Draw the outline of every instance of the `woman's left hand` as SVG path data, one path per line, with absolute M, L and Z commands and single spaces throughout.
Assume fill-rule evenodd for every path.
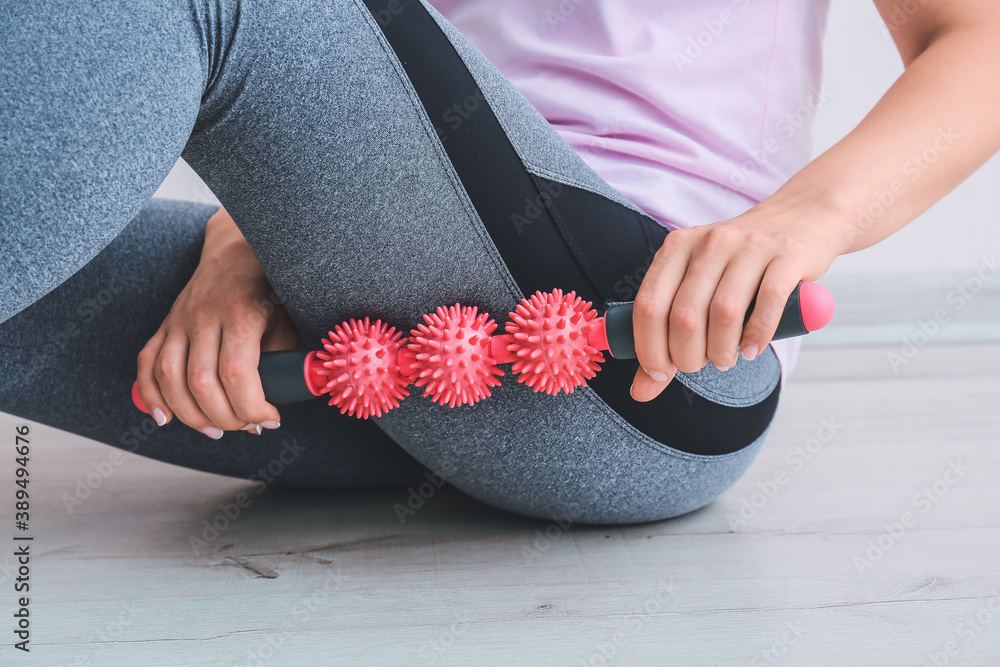
M 648 402 L 660 394 L 678 371 L 694 374 L 711 361 L 719 371 L 736 365 L 738 349 L 750 360 L 769 343 L 776 330 L 787 301 L 800 280 L 815 281 L 825 273 L 847 243 L 847 228 L 841 216 L 810 204 L 780 205 L 766 201 L 729 220 L 669 232 L 644 277 L 636 296 L 633 313 L 636 352 L 640 364 L 630 393 L 635 400 Z M 755 294 L 757 299 L 745 329 L 744 320 Z

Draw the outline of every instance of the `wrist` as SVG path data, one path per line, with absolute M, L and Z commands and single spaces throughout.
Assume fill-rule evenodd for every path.
M 835 257 L 853 252 L 851 248 L 853 218 L 838 201 L 810 194 L 779 190 L 747 212 L 774 222 L 781 231 L 800 230 L 792 233 L 798 238 L 810 240 L 810 245 L 822 246 Z
M 259 268 L 259 264 L 250 246 L 229 214 L 224 208 L 220 208 L 207 222 L 205 232 L 205 239 L 202 251 L 202 260 L 210 259 L 223 261 L 227 263 L 240 263 L 251 264 Z
M 787 219 L 791 215 L 820 243 L 837 256 L 854 252 L 860 248 L 855 246 L 860 231 L 857 226 L 857 216 L 845 199 L 827 188 L 814 186 L 803 187 L 795 183 L 794 179 L 789 181 L 772 195 L 759 203 L 755 208 L 761 213 Z

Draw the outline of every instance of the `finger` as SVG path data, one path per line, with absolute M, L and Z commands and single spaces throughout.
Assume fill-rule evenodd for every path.
M 673 367 L 668 348 L 668 315 L 674 295 L 687 269 L 687 255 L 682 238 L 678 230 L 668 233 L 661 248 L 657 251 L 641 283 L 633 305 L 633 326 L 636 355 L 645 376 L 665 385 L 669 380 L 668 374 Z
M 260 334 L 252 335 L 252 331 L 245 331 L 238 329 L 227 329 L 223 332 L 218 367 L 220 380 L 233 411 L 242 422 L 240 428 L 247 424 L 259 425 L 263 422 L 280 422 L 280 415 L 277 409 L 266 401 L 258 369 L 260 358 Z
M 187 368 L 187 381 L 190 392 L 209 422 L 196 427 L 210 437 L 216 438 L 222 435 L 216 430 L 238 430 L 247 424 L 235 414 L 219 376 L 220 351 L 223 332 L 217 327 L 198 329 L 191 337 Z
M 158 426 L 162 426 L 169 422 L 173 415 L 166 400 L 161 393 L 153 372 L 155 362 L 166 337 L 166 332 L 160 328 L 137 355 L 137 382 L 139 395 L 142 402 L 147 408 Z
M 294 349 L 299 345 L 300 335 L 286 308 L 279 304 L 275 307 L 275 311 L 269 321 L 263 335 L 260 340 L 260 352 L 290 350 Z
M 737 259 L 727 266 L 717 288 L 709 309 L 709 316 L 707 342 L 707 356 L 718 370 L 727 370 L 738 363 L 739 345 L 742 334 L 747 311 L 761 281 L 762 270 L 758 262 Z
M 154 375 L 161 393 L 176 417 L 183 423 L 198 430 L 203 428 L 211 422 L 200 408 L 188 389 L 187 372 L 189 341 L 185 333 L 169 333 L 154 364 Z
M 706 251 L 692 257 L 682 281 L 673 299 L 668 320 L 669 341 L 668 346 L 670 358 L 678 370 L 688 373 L 698 372 L 708 364 L 707 349 L 707 335 L 710 305 L 726 266 L 727 256 L 708 247 Z
M 667 379 L 664 381 L 655 380 L 648 376 L 641 367 L 636 372 L 630 392 L 633 399 L 641 402 L 645 402 L 656 398 L 669 384 L 674 378 L 676 374 L 676 369 L 672 365 L 668 368 L 667 375 Z
M 788 259 L 778 258 L 769 264 L 763 275 L 752 314 L 748 321 L 741 338 L 740 347 L 745 357 L 752 359 L 770 342 L 780 322 L 782 314 L 789 298 L 800 280 L 801 272 Z

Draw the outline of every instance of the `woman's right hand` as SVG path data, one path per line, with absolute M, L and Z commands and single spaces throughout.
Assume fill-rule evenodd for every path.
M 723 372 L 736 365 L 739 353 L 750 361 L 771 342 L 788 300 L 800 281 L 815 281 L 825 273 L 838 255 L 843 254 L 847 227 L 840 215 L 808 200 L 781 200 L 775 196 L 732 219 L 671 231 L 656 254 L 637 291 L 633 312 L 635 347 L 639 363 L 630 392 L 634 400 L 645 402 L 657 397 L 679 372 L 696 373 L 710 362 Z M 744 327 L 745 314 L 756 297 L 751 315 Z
M 278 301 L 257 259 L 226 210 L 221 208 L 207 223 L 205 242 L 199 264 L 162 324 L 138 355 L 137 376 L 139 396 L 161 427 L 176 416 L 180 421 L 214 439 L 221 438 L 224 430 L 247 430 L 259 434 L 261 428 L 278 428 L 281 417 L 276 407 L 266 401 L 257 369 L 261 351 L 295 349 L 300 336 L 285 308 Z

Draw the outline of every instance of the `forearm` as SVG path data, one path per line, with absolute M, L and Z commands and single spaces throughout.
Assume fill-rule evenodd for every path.
M 841 241 L 838 254 L 854 252 L 873 245 L 899 230 L 964 180 L 1000 148 L 1000 49 L 994 44 L 990 25 L 951 28 L 934 36 L 885 95 L 854 130 L 795 175 L 763 204 L 785 206 L 808 201 L 823 211 L 819 219 L 831 221 L 839 230 L 829 238 Z
M 231 217 L 224 208 L 220 208 L 206 223 L 205 238 L 201 256 L 201 262 L 212 261 L 222 261 L 228 263 L 237 263 L 245 268 L 254 269 L 264 274 L 248 243 Z
M 206 223 L 204 242 L 199 263 L 158 330 L 139 354 L 137 370 L 138 387 L 142 403 L 149 407 L 159 425 L 165 425 L 175 414 L 184 423 L 217 440 L 225 430 L 243 429 L 260 434 L 262 428 L 278 428 L 281 416 L 274 406 L 266 402 L 257 370 L 260 352 L 293 349 L 298 343 L 298 332 L 274 293 L 258 260 L 237 226 L 225 210 L 220 208 Z

